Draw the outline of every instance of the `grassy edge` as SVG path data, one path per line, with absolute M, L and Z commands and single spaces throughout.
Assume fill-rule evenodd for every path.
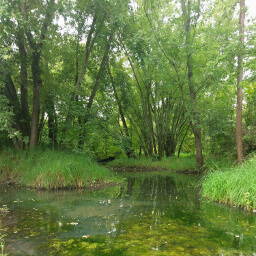
M 202 187 L 201 194 L 202 192 L 202 196 L 210 200 L 230 205 L 234 207 L 239 207 L 245 210 L 249 211 L 256 212 L 256 156 L 252 156 L 252 157 L 248 159 L 241 165 L 231 168 L 227 168 L 223 170 L 219 169 L 214 171 L 209 171 L 207 175 L 203 178 L 201 183 Z
M 33 150 L 31 151 L 2 151 L 0 154 L 0 168 L 1 172 L 0 179 L 0 183 L 13 183 L 28 187 L 40 189 L 60 189 L 83 188 L 97 187 L 109 185 L 122 182 L 124 180 L 108 169 L 99 165 L 91 159 L 83 154 L 50 150 Z
M 175 157 L 164 158 L 159 161 L 151 158 L 142 157 L 135 159 L 131 158 L 127 158 L 117 159 L 107 164 L 107 167 L 112 168 L 128 169 L 141 170 L 145 169 L 150 170 L 168 170 L 176 172 L 194 172 L 197 170 L 196 165 L 195 157 L 188 157 L 178 158 L 174 156 Z

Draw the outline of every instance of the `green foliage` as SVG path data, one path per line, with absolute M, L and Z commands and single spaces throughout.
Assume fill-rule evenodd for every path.
M 133 1 L 97 0 L 85 2 L 80 0 L 70 1 L 57 1 L 51 9 L 48 5 L 51 1 L 32 1 L 23 6 L 21 1 L 2 0 L 0 4 L 0 42 L 1 78 L 7 73 L 11 75 L 17 94 L 16 104 L 21 106 L 21 59 L 27 71 L 28 107 L 30 120 L 33 112 L 33 77 L 30 66 L 32 62 L 33 44 L 40 48 L 40 78 L 42 82 L 40 103 L 41 109 L 39 126 L 40 130 L 39 143 L 66 148 L 76 152 L 82 152 L 95 158 L 104 158 L 108 156 L 123 156 L 132 149 L 136 154 L 155 155 L 165 155 L 167 146 L 174 143 L 174 150 L 183 142 L 182 151 L 188 153 L 195 152 L 195 139 L 191 128 L 186 134 L 184 128 L 194 121 L 193 110 L 194 105 L 200 121 L 204 153 L 219 156 L 225 155 L 229 157 L 235 155 L 235 103 L 236 59 L 238 47 L 238 16 L 236 0 L 204 2 L 190 1 L 192 14 L 190 35 L 186 35 L 184 27 L 184 19 L 179 1 Z M 256 149 L 255 132 L 256 107 L 255 100 L 255 22 L 252 21 L 246 32 L 248 36 L 245 47 L 245 68 L 250 71 L 244 83 L 245 88 L 244 111 L 244 141 L 246 154 Z M 21 132 L 14 129 L 16 120 L 11 107 L 1 91 L 0 100 L 0 133 L 1 145 L 10 143 L 7 137 L 22 140 Z M 86 51 L 86 43 L 92 24 L 93 17 L 97 18 L 95 23 L 86 70 L 75 100 L 72 98 L 77 80 L 83 68 Z M 194 75 L 192 81 L 196 95 L 197 101 L 191 101 L 187 75 L 187 57 L 189 53 Z M 111 43 L 108 59 L 103 72 L 99 75 L 99 69 L 107 44 Z M 96 82 L 100 82 L 93 101 L 92 107 L 88 110 L 88 102 Z M 128 131 L 124 130 L 119 111 L 121 104 Z M 24 41 L 25 53 L 21 54 L 19 42 Z M 112 83 L 115 83 L 118 100 L 115 99 Z M 49 132 L 54 127 L 55 139 L 50 137 Z M 172 136 L 172 142 L 166 140 L 169 130 Z M 45 23 L 53 14 L 55 22 Z M 113 77 L 111 81 L 107 65 L 109 65 Z M 26 16 L 22 11 L 23 7 L 28 9 Z M 48 123 L 51 114 L 52 126 Z M 32 34 L 32 41 L 27 41 Z M 25 119 L 20 118 L 21 125 Z M 114 40 L 110 42 L 110 34 Z M 192 40 L 186 41 L 186 36 Z
M 7 134 L 7 136 L 9 139 L 16 138 L 21 139 L 22 141 L 22 137 L 21 132 L 14 128 L 14 123 L 13 118 L 14 120 L 14 114 L 11 107 L 9 106 L 9 102 L 7 98 L 4 95 L 0 94 L 0 138 L 5 135 Z M 1 140 L 1 147 L 6 146 L 9 144 L 9 141 L 7 138 L 3 138 L 3 140 Z M 0 89 L 1 91 L 1 87 Z
M 212 200 L 217 201 L 224 203 L 230 204 L 231 206 L 242 207 L 250 211 L 252 210 L 256 210 L 256 186 L 255 182 L 256 168 L 256 157 L 252 156 L 251 158 L 241 165 L 239 166 L 222 170 L 217 170 L 209 173 L 202 181 L 202 195 Z

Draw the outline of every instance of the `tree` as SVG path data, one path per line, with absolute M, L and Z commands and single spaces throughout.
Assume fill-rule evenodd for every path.
M 5 39 L 4 43 L 8 47 L 12 48 L 12 56 L 14 61 L 19 61 L 20 77 L 20 101 L 15 85 L 16 81 L 14 81 L 16 69 L 8 65 L 6 65 L 4 77 L 6 88 L 5 92 L 8 99 L 13 108 L 16 118 L 16 126 L 22 135 L 23 136 L 30 136 L 29 145 L 30 147 L 34 147 L 38 141 L 39 133 L 40 98 L 40 94 L 42 85 L 40 64 L 44 43 L 48 36 L 47 31 L 53 20 L 55 12 L 55 0 L 50 0 L 46 2 L 41 1 L 29 2 L 19 0 L 21 1 L 2 1 L 1 5 L 8 13 L 2 13 L 1 19 L 13 42 Z M 33 98 L 31 124 L 30 121 L 28 99 L 28 63 L 30 63 L 33 83 Z M 18 47 L 19 53 L 19 58 L 16 58 L 16 50 L 14 45 Z M 23 147 L 23 143 L 20 142 L 20 147 Z
M 242 164 L 243 156 L 243 151 L 242 130 L 242 115 L 243 93 L 243 88 L 242 84 L 243 76 L 243 51 L 244 45 L 245 13 L 245 0 L 240 0 L 240 4 L 239 25 L 239 49 L 237 73 L 238 73 L 237 78 L 237 97 L 236 118 L 236 137 L 237 155 L 238 163 Z

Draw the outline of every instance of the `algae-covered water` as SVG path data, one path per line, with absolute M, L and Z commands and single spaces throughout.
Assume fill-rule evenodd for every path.
M 0 245 L 4 249 L 3 253 L 9 255 L 93 255 L 97 256 L 106 255 L 198 255 L 256 255 L 256 215 L 252 213 L 246 213 L 241 210 L 214 203 L 201 199 L 199 195 L 200 183 L 197 178 L 187 176 L 161 172 L 157 173 L 131 174 L 127 175 L 125 184 L 96 191 L 56 191 L 52 192 L 23 189 L 1 186 L 0 191 Z M 0 256 L 2 251 L 0 246 Z

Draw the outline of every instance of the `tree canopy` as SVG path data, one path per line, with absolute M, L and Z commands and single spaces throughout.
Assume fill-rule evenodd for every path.
M 256 149 L 256 130 L 255 41 L 256 23 L 251 19 L 243 32 L 241 28 L 241 13 L 246 14 L 246 7 L 239 8 L 239 0 L 180 0 L 162 1 L 128 0 L 121 1 L 109 0 L 82 1 L 78 0 L 61 1 L 51 0 L 1 0 L 0 7 L 0 135 L 2 146 L 9 145 L 11 139 L 14 147 L 22 149 L 45 145 L 82 151 L 98 159 L 121 155 L 132 157 L 143 155 L 154 158 L 177 156 L 182 152 L 195 152 L 198 167 L 202 167 L 204 163 L 203 154 L 236 156 L 236 95 L 239 88 L 244 88 L 244 96 L 241 105 L 241 123 L 243 154 L 247 155 Z M 238 75 L 242 69 L 245 75 L 237 82 Z

